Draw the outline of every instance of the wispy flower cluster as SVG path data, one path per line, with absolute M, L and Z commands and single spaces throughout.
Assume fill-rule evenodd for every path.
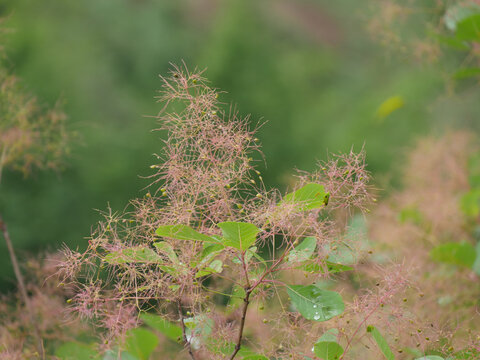
M 366 170 L 365 151 L 363 148 L 360 152 L 356 153 L 352 149 L 349 153 L 334 155 L 331 160 L 318 163 L 319 170 L 311 174 L 307 174 L 300 177 L 303 182 L 307 182 L 312 181 L 324 184 L 332 199 L 328 202 L 331 209 L 359 209 L 366 210 L 366 206 L 372 201 L 370 182 L 370 173 Z
M 475 285 L 478 281 L 478 270 L 473 270 L 471 262 L 458 260 L 463 256 L 476 258 L 475 246 L 479 243 L 474 231 L 478 224 L 478 216 L 471 217 L 462 210 L 462 198 L 471 191 L 472 176 L 469 166 L 478 154 L 479 145 L 467 131 L 446 132 L 443 136 L 422 138 L 408 156 L 403 175 L 403 189 L 396 191 L 372 213 L 369 236 L 377 244 L 374 250 L 378 258 L 403 259 L 406 268 L 410 269 L 409 280 L 413 287 L 403 296 L 410 318 L 400 326 L 402 333 L 393 336 L 399 345 L 405 344 L 424 353 L 433 349 L 452 355 L 461 349 L 478 347 L 480 335 L 477 300 L 480 293 Z M 460 246 L 469 249 L 461 255 L 455 253 Z M 438 251 L 446 251 L 441 256 Z
M 478 66 L 480 59 L 478 51 L 480 40 L 476 31 L 468 30 L 477 26 L 475 18 L 480 14 L 480 2 L 476 0 L 441 0 L 429 2 L 420 2 L 413 0 L 371 0 L 369 8 L 368 29 L 374 39 L 378 40 L 383 45 L 394 52 L 400 53 L 409 59 L 421 63 L 432 63 L 437 62 L 446 57 L 447 50 L 456 53 L 455 57 L 462 60 L 456 63 L 459 71 L 456 75 L 458 79 L 470 77 L 468 72 L 461 71 Z
M 28 174 L 34 167 L 43 168 L 57 168 L 68 149 L 67 143 L 69 136 L 65 129 L 65 116 L 58 105 L 52 109 L 45 110 L 38 102 L 36 98 L 26 93 L 15 76 L 8 74 L 5 68 L 0 68 L 0 112 L 2 116 L 0 123 L 0 176 L 2 169 L 8 167 Z
M 55 346 L 62 342 L 74 339 L 79 334 L 87 330 L 86 325 L 72 318 L 64 318 L 67 314 L 65 299 L 72 294 L 65 291 L 63 287 L 58 285 L 58 280 L 55 276 L 60 255 L 48 255 L 44 261 L 33 258 L 28 259 L 24 265 L 25 284 L 28 295 L 28 304 L 25 304 L 20 294 L 5 294 L 0 297 L 0 358 L 7 360 L 18 360 L 43 358 L 39 352 L 37 340 L 41 339 L 44 353 L 52 353 Z

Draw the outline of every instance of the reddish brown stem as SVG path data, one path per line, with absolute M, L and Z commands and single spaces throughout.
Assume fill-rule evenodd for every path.
M 241 343 L 243 338 L 243 334 L 246 318 L 248 308 L 249 304 L 249 298 L 252 291 L 252 289 L 250 288 L 246 290 L 246 295 L 244 299 L 244 303 L 243 306 L 241 320 L 238 335 L 234 351 L 230 357 L 229 360 L 233 360 L 237 354 L 241 347 Z
M 2 233 L 5 240 L 16 278 L 21 297 L 27 309 L 34 331 L 35 336 L 38 342 L 37 347 L 40 357 L 44 360 L 44 355 L 43 342 L 41 339 L 35 320 L 34 314 L 32 312 L 32 308 L 30 304 L 30 300 L 27 293 L 25 284 L 20 269 L 17 258 L 14 251 L 13 244 L 10 237 L 6 224 L 0 214 L 0 230 Z
M 192 360 L 196 360 L 190 341 L 188 341 L 186 331 L 186 327 L 184 322 L 183 309 L 181 304 L 181 300 L 178 300 L 177 302 L 179 317 L 180 315 L 181 326 L 182 330 L 183 340 L 188 350 L 190 356 Z
M 237 354 L 241 347 L 241 343 L 243 338 L 243 333 L 245 325 L 247 312 L 249 303 L 249 299 L 250 295 L 254 289 L 250 284 L 250 280 L 249 280 L 247 264 L 245 260 L 245 251 L 241 255 L 241 259 L 246 283 L 245 290 L 245 294 L 244 301 L 240 323 L 239 331 L 238 332 L 237 339 L 234 351 L 228 359 L 233 360 Z
M 18 285 L 19 290 L 23 301 L 27 305 L 29 301 L 25 285 L 14 250 L 12 242 L 8 231 L 7 226 L 0 214 L 0 229 L 6 242 L 9 254 Z
M 247 286 L 246 289 L 246 294 L 244 298 L 244 303 L 243 305 L 240 326 L 236 343 L 234 351 L 228 360 L 233 360 L 237 354 L 241 347 L 241 343 L 243 338 L 243 334 L 249 302 L 250 296 L 254 289 L 260 285 L 264 281 L 266 276 L 272 272 L 282 262 L 286 255 L 288 251 L 285 251 L 282 255 L 270 268 L 266 270 L 258 280 L 252 285 L 250 285 L 250 279 L 249 281 L 247 266 L 244 258 L 244 254 L 242 254 L 242 259 L 243 267 L 245 274 Z

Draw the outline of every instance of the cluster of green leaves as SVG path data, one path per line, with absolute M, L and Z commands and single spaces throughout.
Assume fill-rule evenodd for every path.
M 469 183 L 470 189 L 462 195 L 459 202 L 459 206 L 465 218 L 465 223 L 471 234 L 476 245 L 466 241 L 460 242 L 450 242 L 439 245 L 432 249 L 431 256 L 435 261 L 470 269 L 480 276 L 480 238 L 478 235 L 479 225 L 476 223 L 480 214 L 480 154 L 477 153 L 470 157 L 468 167 Z
M 456 266 L 460 268 L 467 268 L 473 270 L 476 274 L 480 275 L 480 237 L 477 235 L 479 228 L 477 224 L 477 220 L 480 215 L 480 155 L 476 154 L 470 157 L 469 166 L 469 181 L 470 189 L 461 196 L 459 202 L 459 206 L 464 216 L 464 220 L 467 228 L 470 232 L 476 244 L 469 241 L 452 241 L 443 243 L 434 247 L 430 252 L 431 258 L 437 262 Z M 421 227 L 428 227 L 422 214 L 417 207 L 411 206 L 402 209 L 399 213 L 398 219 L 401 223 L 410 222 Z
M 255 244 L 258 235 L 262 230 L 253 224 L 241 222 L 224 222 L 216 225 L 221 229 L 222 237 L 208 236 L 200 233 L 188 226 L 182 225 L 169 225 L 159 227 L 155 233 L 161 237 L 188 241 L 200 241 L 204 243 L 204 247 L 200 261 L 196 264 L 189 264 L 198 270 L 198 276 L 204 276 L 222 271 L 222 261 L 213 258 L 226 247 L 236 250 L 234 260 L 244 259 L 246 263 L 254 256 L 263 263 L 267 264 L 256 252 L 257 248 Z M 344 310 L 344 304 L 341 297 L 337 292 L 325 290 L 313 285 L 288 285 L 287 290 L 293 306 L 306 320 L 319 321 L 326 321 L 341 314 Z M 279 205 L 286 203 L 291 204 L 300 212 L 322 208 L 328 204 L 329 195 L 322 185 L 310 183 L 295 191 L 286 195 Z M 285 256 L 285 261 L 300 267 L 308 267 L 311 263 L 311 259 L 317 245 L 316 239 L 312 237 L 307 237 Z M 247 350 L 247 354 L 243 350 L 239 355 L 244 359 L 267 359 L 262 355 L 252 354 Z M 351 269 L 341 264 L 328 263 L 328 269 L 337 272 Z M 236 296 L 245 297 L 245 292 L 240 289 Z M 208 335 L 203 327 L 202 336 Z M 174 256 L 173 248 L 168 251 Z M 187 319 L 183 319 L 185 323 L 187 325 Z M 265 266 L 265 271 L 269 271 Z
M 480 6 L 475 3 L 469 3 L 461 2 L 448 8 L 445 14 L 444 19 L 445 24 L 448 29 L 453 34 L 448 36 L 439 36 L 438 38 L 440 42 L 455 50 L 471 53 L 480 42 Z M 478 77 L 480 74 L 480 67 L 465 67 L 461 68 L 455 72 L 454 77 L 458 79 L 473 77 Z
M 223 261 L 216 257 L 227 248 L 232 255 L 231 261 L 248 263 L 253 257 L 263 264 L 262 271 L 252 281 L 262 282 L 262 275 L 269 271 L 268 263 L 257 253 L 256 243 L 258 236 L 263 230 L 251 223 L 227 221 L 217 224 L 222 236 L 211 236 L 201 233 L 188 225 L 167 225 L 158 227 L 155 234 L 159 236 L 159 241 L 155 242 L 151 248 L 138 246 L 118 251 L 112 251 L 104 255 L 104 261 L 113 265 L 126 263 L 155 264 L 174 279 L 188 269 L 196 269 L 196 278 L 200 281 L 206 277 L 223 272 Z M 184 344 L 186 339 L 194 349 L 198 342 L 204 342 L 214 349 L 217 342 L 209 337 L 213 325 L 212 320 L 202 315 L 188 317 L 183 319 L 183 326 L 168 321 L 158 315 L 142 312 L 140 317 L 144 324 L 153 329 L 141 328 L 133 329 L 128 332 L 125 343 L 121 350 L 113 350 L 101 356 L 96 352 L 94 344 L 71 342 L 62 345 L 57 351 L 58 358 L 73 360 L 90 357 L 96 359 L 109 359 L 115 351 L 122 353 L 122 358 L 143 360 L 149 358 L 158 344 L 158 338 L 151 330 L 155 330 L 175 343 Z M 292 284 L 285 287 L 293 308 L 309 321 L 324 322 L 343 313 L 345 306 L 340 293 L 323 289 L 316 285 L 302 285 Z M 317 240 L 313 237 L 306 237 L 287 253 L 282 259 L 288 266 L 313 272 L 325 272 L 336 273 L 353 269 L 349 265 L 326 260 L 322 267 L 313 257 L 317 246 Z M 278 205 L 290 204 L 299 212 L 324 208 L 328 202 L 329 195 L 322 185 L 310 183 L 287 195 Z M 175 249 L 167 242 L 160 239 L 170 239 L 203 244 L 203 248 L 197 260 L 190 264 L 182 264 L 179 260 Z M 332 329 L 320 338 L 313 346 L 316 355 L 327 360 L 334 359 L 331 354 L 342 355 L 343 349 L 333 336 L 337 329 Z M 243 346 L 238 354 L 240 358 L 252 360 L 269 360 L 264 355 L 258 354 Z M 246 290 L 240 287 L 232 293 L 232 297 L 241 299 L 246 297 Z M 236 345 L 232 343 L 216 350 L 228 355 Z M 162 256 L 167 256 L 170 265 L 166 266 Z M 182 326 L 187 330 L 182 333 Z

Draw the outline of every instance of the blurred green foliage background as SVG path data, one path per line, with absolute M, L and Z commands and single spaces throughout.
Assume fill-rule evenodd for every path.
M 63 102 L 70 129 L 78 133 L 78 141 L 72 144 L 72 154 L 64 171 L 37 173 L 25 180 L 21 174 L 6 173 L 0 188 L 0 210 L 9 225 L 12 238 L 20 257 L 58 248 L 64 243 L 71 247 L 84 247 L 92 225 L 100 218 L 95 209 L 105 210 L 108 204 L 120 212 L 131 198 L 142 196 L 154 158 L 150 156 L 161 148 L 160 134 L 149 131 L 157 126 L 154 117 L 162 107 L 153 99 L 160 85 L 157 74 L 166 74 L 172 63 L 184 62 L 191 68 L 208 68 L 205 75 L 214 86 L 227 91 L 220 100 L 235 104 L 241 115 L 251 114 L 252 123 L 266 122 L 259 132 L 267 165 L 260 164 L 267 185 L 288 186 L 294 168 L 309 170 L 314 168 L 316 159 L 326 159 L 327 151 L 335 153 L 365 147 L 370 170 L 380 180 L 401 164 L 404 151 L 418 136 L 447 127 L 474 126 L 479 109 L 477 90 L 469 89 L 467 93 L 447 96 L 441 65 L 415 65 L 408 56 L 392 55 L 370 38 L 368 31 L 368 1 L 288 0 L 188 0 L 166 1 L 140 0 L 1 0 L 0 13 L 9 32 L 3 36 L 7 65 L 46 106 L 52 106 L 59 99 Z M 14 284 L 11 268 L 4 243 L 0 241 L 0 287 L 7 288 Z M 395 96 L 401 97 L 403 105 L 382 120 L 375 113 L 384 101 Z M 388 182 L 395 183 L 395 176 L 390 174 Z

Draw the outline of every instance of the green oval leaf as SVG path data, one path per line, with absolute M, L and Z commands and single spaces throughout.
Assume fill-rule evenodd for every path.
M 315 250 L 317 243 L 317 239 L 314 237 L 306 237 L 303 241 L 292 250 L 290 252 L 288 256 L 288 262 L 302 262 L 309 259 L 313 254 Z
M 100 359 L 100 356 L 94 347 L 96 345 L 90 345 L 82 343 L 75 342 L 71 341 L 73 342 L 68 342 L 61 345 L 56 349 L 55 356 L 62 360 L 81 360 L 96 359 Z
M 387 360 L 395 360 L 395 357 L 388 344 L 384 337 L 381 334 L 378 330 L 378 329 L 373 326 L 368 326 L 367 328 L 367 332 L 370 333 L 376 342 L 381 351 Z
M 158 263 L 162 261 L 161 257 L 153 250 L 147 247 L 143 246 L 136 246 L 134 247 L 126 248 L 119 251 L 115 251 L 108 254 L 104 257 L 105 261 L 110 264 L 117 265 L 127 263 Z
M 284 198 L 280 204 L 285 203 L 289 203 L 298 204 L 298 209 L 301 211 L 311 210 L 320 208 L 324 207 L 328 203 L 329 195 L 325 190 L 323 185 L 318 184 L 314 183 L 309 183 L 294 192 L 287 194 Z
M 436 355 L 429 355 L 422 357 L 414 359 L 417 360 L 444 360 L 444 358 Z
M 191 345 L 194 349 L 198 349 L 202 343 L 207 343 L 208 337 L 211 333 L 214 326 L 214 321 L 210 318 L 203 314 L 183 319 L 186 327 L 186 336 L 187 340 Z
M 221 273 L 223 269 L 223 263 L 221 260 L 217 259 L 211 262 L 208 266 L 197 272 L 195 278 L 197 278 L 215 273 Z
M 405 106 L 405 102 L 402 96 L 398 96 L 393 96 L 388 98 L 380 104 L 380 105 L 377 109 L 376 113 L 376 117 L 381 120 L 385 119 L 387 117 L 395 111 Z
M 343 347 L 337 343 L 337 339 L 339 331 L 336 327 L 325 332 L 314 345 L 313 351 L 315 355 L 325 360 L 336 360 L 340 358 L 344 351 Z
M 219 253 L 225 248 L 222 244 L 218 244 L 204 243 L 203 250 L 200 256 L 201 260 L 201 263 L 209 262 L 211 260 Z
M 229 308 L 233 311 L 235 309 L 241 304 L 243 303 L 243 299 L 245 298 L 246 294 L 245 289 L 241 286 L 237 284 L 236 283 L 233 287 L 229 296 L 230 296 L 228 303 Z
M 332 274 L 342 272 L 349 271 L 353 270 L 353 267 L 341 264 L 325 261 L 324 264 L 314 263 L 311 262 L 303 265 L 299 267 L 298 268 L 308 272 L 315 273 L 328 273 Z
M 181 327 L 173 323 L 166 320 L 160 316 L 146 313 L 142 313 L 140 316 L 141 320 L 150 327 L 158 331 L 164 335 L 169 339 L 176 342 L 182 342 L 182 331 Z
M 320 321 L 325 321 L 341 314 L 344 310 L 344 304 L 340 294 L 336 292 L 321 289 L 314 285 L 310 285 L 306 286 L 302 285 L 291 285 L 287 287 L 287 291 L 291 299 L 292 303 L 302 316 L 309 320 Z
M 239 355 L 241 359 L 246 360 L 244 359 L 253 360 L 269 360 L 269 358 L 263 355 L 257 353 L 243 344 L 238 352 L 238 357 Z M 230 342 L 226 344 L 222 344 L 219 348 L 215 340 L 214 342 L 210 344 L 215 346 L 211 346 L 210 350 L 217 354 L 220 353 L 224 355 L 229 358 L 231 354 L 235 351 L 235 344 Z
M 461 196 L 460 201 L 460 208 L 464 214 L 468 217 L 477 218 L 480 214 L 480 189 L 476 188 L 471 190 Z
M 480 76 L 480 68 L 461 68 L 454 73 L 453 77 L 457 79 L 463 79 L 467 78 Z
M 186 225 L 164 225 L 157 228 L 156 233 L 159 237 L 160 236 L 173 239 L 181 240 L 194 241 L 217 242 L 212 237 L 202 234 L 198 232 L 190 227 Z
M 480 41 L 480 14 L 477 14 L 467 17 L 457 23 L 456 32 L 456 37 L 461 40 L 472 41 Z
M 343 243 L 331 244 L 325 244 L 323 247 L 323 251 L 328 254 L 326 258 L 329 262 L 337 264 L 347 265 L 351 265 L 355 264 L 356 260 L 356 255 L 355 250 L 346 243 L 342 242 Z
M 316 356 L 324 360 L 338 360 L 344 351 L 343 347 L 335 341 L 318 341 L 314 346 L 314 352 Z
M 163 242 L 157 242 L 153 244 L 156 249 L 162 254 L 163 254 L 168 257 L 168 258 L 172 263 L 177 264 L 179 263 L 178 257 L 173 248 L 169 243 L 165 242 L 161 241 Z
M 245 251 L 244 258 L 245 263 L 249 263 L 253 256 L 256 255 L 257 248 L 258 247 L 254 246 Z M 237 264 L 241 264 L 242 262 L 240 257 L 234 257 L 232 260 L 233 262 Z
M 436 34 L 432 36 L 442 44 L 445 45 L 453 49 L 461 51 L 465 51 L 470 50 L 470 47 L 468 43 L 455 37 L 451 36 L 444 36 Z
M 138 358 L 126 351 L 122 351 L 117 348 L 113 348 L 108 350 L 104 353 L 102 360 L 117 360 L 121 357 L 121 360 L 139 360 Z
M 458 23 L 467 18 L 473 15 L 480 13 L 480 6 L 473 3 L 469 4 L 470 3 L 463 3 L 459 4 L 456 4 L 448 8 L 445 14 L 444 19 L 445 26 L 452 31 L 456 31 Z
M 257 235 L 261 230 L 254 225 L 250 223 L 236 222 L 224 222 L 217 224 L 222 230 L 224 244 L 227 246 L 233 247 L 240 250 L 246 250 L 255 243 Z
M 480 241 L 479 241 L 476 246 L 476 258 L 474 263 L 472 267 L 473 271 L 478 275 L 480 275 Z
M 152 332 L 146 329 L 140 328 L 136 328 L 131 330 L 127 333 L 126 348 L 127 351 L 141 360 L 147 360 L 153 352 L 157 346 L 159 341 L 156 335 Z
M 467 243 L 458 243 L 452 242 L 450 243 L 442 244 L 432 249 L 430 254 L 433 260 L 449 264 L 471 268 L 475 262 L 476 254 L 475 248 L 471 244 Z

